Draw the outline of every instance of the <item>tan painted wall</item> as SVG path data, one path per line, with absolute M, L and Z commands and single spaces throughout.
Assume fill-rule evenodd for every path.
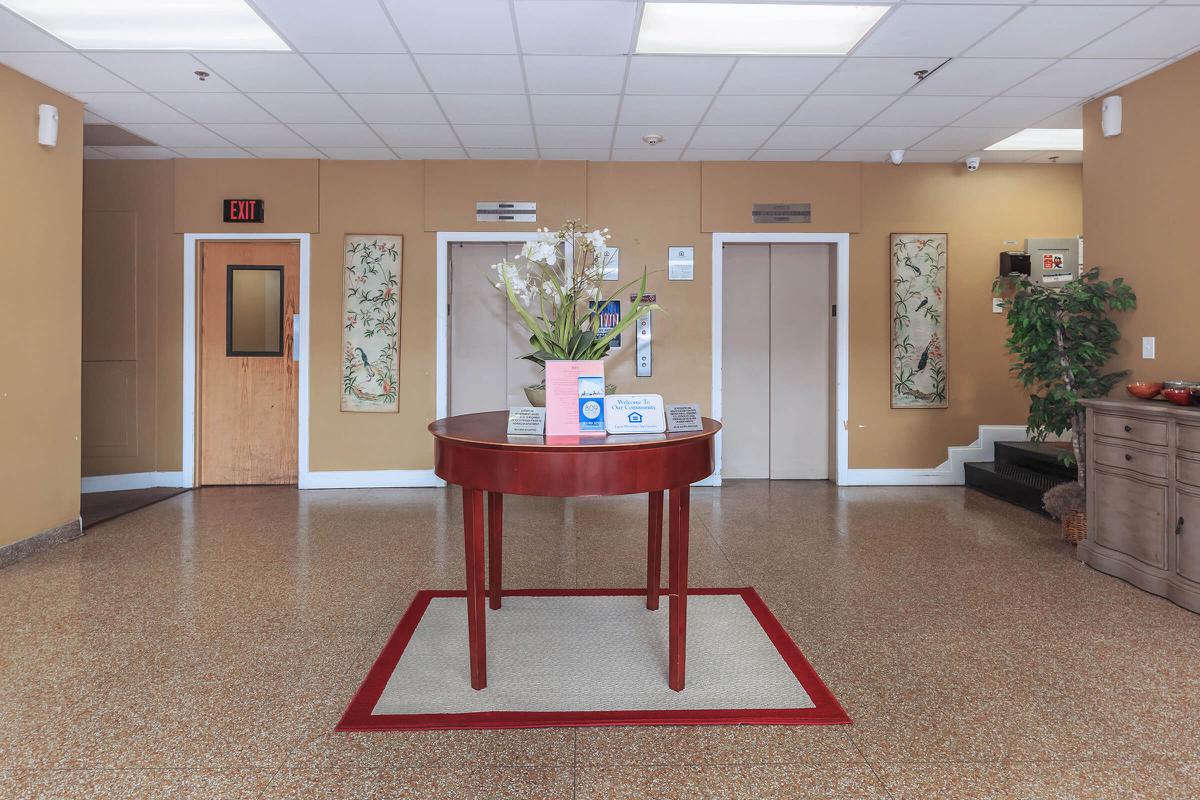
M 8 544 L 77 519 L 79 511 L 81 324 L 82 104 L 0 65 L 0 96 L 5 99 L 0 121 L 0 471 L 0 545 Z M 37 145 L 38 104 L 53 104 L 60 110 L 58 147 L 48 148 Z
M 1100 126 L 1100 101 L 1089 103 L 1084 110 L 1085 163 L 1083 170 L 1085 257 L 1088 266 L 1101 265 L 1104 277 L 1125 276 L 1138 295 L 1138 309 L 1117 316 L 1123 337 L 1114 367 L 1133 370 L 1133 380 L 1200 380 L 1200 359 L 1197 355 L 1194 303 L 1200 296 L 1200 270 L 1197 266 L 1197 223 L 1200 218 L 1200 149 L 1196 144 L 1196 132 L 1200 127 L 1200 55 L 1195 55 L 1118 90 L 1123 99 L 1123 130 L 1119 137 L 1103 138 Z M 1156 360 L 1141 359 L 1142 336 L 1156 336 Z M 1126 396 L 1121 385 L 1113 393 Z
M 1076 235 L 1080 230 L 1080 169 L 1070 166 L 989 165 L 973 175 L 951 165 L 780 164 L 513 162 L 267 162 L 252 174 L 244 161 L 179 162 L 174 164 L 174 233 L 229 229 L 313 233 L 310 468 L 314 470 L 421 469 L 431 466 L 431 445 L 424 428 L 434 415 L 435 230 L 497 230 L 473 220 L 476 200 L 531 200 L 539 203 L 539 224 L 554 226 L 571 214 L 610 228 L 621 251 L 621 278 L 628 281 L 646 267 L 665 311 L 655 314 L 655 376 L 635 381 L 628 353 L 619 354 L 611 368 L 621 389 L 661 392 L 669 402 L 694 400 L 709 408 L 711 384 L 711 231 L 748 231 L 750 202 L 813 202 L 813 226 L 772 226 L 771 230 L 852 231 L 850 465 L 854 467 L 927 467 L 945 460 L 947 446 L 971 443 L 978 424 L 1021 423 L 1027 402 L 1007 376 L 1003 318 L 990 314 L 990 286 L 1004 242 L 1037 235 Z M 888 406 L 888 233 L 907 229 L 950 233 L 950 409 L 892 411 Z M 397 233 L 404 236 L 399 414 L 344 414 L 339 411 L 341 327 L 341 246 L 345 233 Z M 180 403 L 178 256 L 161 266 L 158 316 L 158 470 L 179 470 L 178 412 L 169 420 L 166 408 Z M 217 222 L 222 197 L 264 198 L 268 224 L 233 228 Z M 668 246 L 695 246 L 695 281 L 667 282 L 664 269 Z M 124 192 L 121 172 L 137 166 L 111 163 L 89 168 L 89 178 Z M 177 233 L 159 236 L 159 247 L 180 251 Z

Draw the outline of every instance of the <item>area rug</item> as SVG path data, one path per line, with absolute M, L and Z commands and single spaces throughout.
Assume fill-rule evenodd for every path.
M 488 686 L 477 692 L 470 687 L 467 647 L 465 591 L 419 591 L 336 727 L 342 731 L 481 729 L 613 725 L 838 724 L 850 719 L 753 588 L 695 589 L 689 592 L 686 689 L 676 693 L 667 686 L 667 633 L 669 597 L 664 593 L 659 611 L 647 611 L 643 590 L 505 590 L 502 609 L 486 611 Z

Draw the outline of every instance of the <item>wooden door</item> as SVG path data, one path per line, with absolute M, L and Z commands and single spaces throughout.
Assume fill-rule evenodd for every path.
M 293 484 L 297 482 L 297 437 L 298 363 L 294 360 L 293 315 L 298 313 L 299 281 L 299 245 L 293 242 L 204 242 L 201 247 L 199 484 L 204 485 L 247 484 Z

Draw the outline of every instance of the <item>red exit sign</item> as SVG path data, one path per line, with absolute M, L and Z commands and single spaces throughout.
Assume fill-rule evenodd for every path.
M 264 202 L 260 199 L 224 199 L 223 204 L 223 217 L 225 223 L 264 223 Z

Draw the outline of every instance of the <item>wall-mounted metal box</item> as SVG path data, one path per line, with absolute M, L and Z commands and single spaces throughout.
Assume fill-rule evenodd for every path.
M 1026 249 L 1031 259 L 1030 281 L 1050 285 L 1065 283 L 1073 280 L 1079 275 L 1080 257 L 1080 241 L 1078 237 L 1068 238 L 1030 238 L 1026 240 Z
M 1031 271 L 1031 258 L 1029 253 L 1016 251 L 1005 251 L 1000 253 L 999 260 L 999 276 L 1004 277 L 1012 275 L 1018 275 L 1029 276 Z

